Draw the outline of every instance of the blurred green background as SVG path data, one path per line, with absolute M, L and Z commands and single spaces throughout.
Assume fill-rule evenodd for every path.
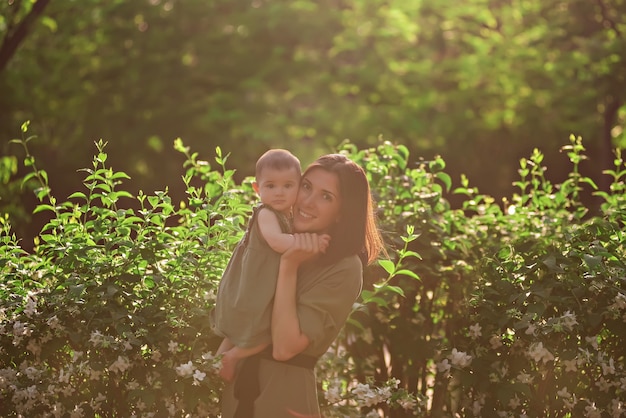
M 625 146 L 626 92 L 626 0 L 111 0 L 3 0 L 0 4 L 0 152 L 14 176 L 0 178 L 0 209 L 11 214 L 15 230 L 28 244 L 43 222 L 30 214 L 35 203 L 32 193 L 21 192 L 11 179 L 19 177 L 19 161 L 6 158 L 22 153 L 10 140 L 21 136 L 20 125 L 30 119 L 29 133 L 38 136 L 30 145 L 39 167 L 47 170 L 54 195 L 63 198 L 82 187 L 79 169 L 90 166 L 97 139 L 108 141 L 109 165 L 132 176 L 127 191 L 168 189 L 174 199 L 183 199 L 183 157 L 172 148 L 176 137 L 211 162 L 216 145 L 230 155 L 227 165 L 238 170 L 239 179 L 252 174 L 255 159 L 269 147 L 287 147 L 299 156 L 304 165 L 347 139 L 362 148 L 383 140 L 407 145 L 414 160 L 442 155 L 456 185 L 464 173 L 480 191 L 498 198 L 511 195 L 519 161 L 537 147 L 546 155 L 547 177 L 560 182 L 570 170 L 566 157 L 558 152 L 572 134 L 582 136 L 589 158 L 581 167 L 601 188 L 606 186 L 601 171 L 612 166 L 612 148 Z

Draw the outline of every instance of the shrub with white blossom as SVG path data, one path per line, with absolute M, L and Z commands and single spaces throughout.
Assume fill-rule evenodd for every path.
M 600 191 L 591 180 L 580 175 L 579 163 L 585 159 L 581 138 L 572 137 L 563 150 L 573 166 L 569 177 L 560 184 L 552 184 L 546 177 L 542 154 L 536 149 L 529 159 L 521 159 L 517 194 L 500 202 L 481 194 L 464 176 L 455 190 L 440 157 L 411 167 L 406 148 L 383 143 L 376 153 L 354 150 L 370 173 L 380 206 L 381 224 L 393 245 L 391 260 L 380 263 L 389 276 L 382 284 L 374 273 L 363 296 L 363 305 L 353 316 L 345 340 L 356 381 L 371 375 L 378 381 L 399 378 L 399 387 L 429 399 L 421 416 L 502 417 L 626 417 L 626 263 L 626 168 L 619 149 L 615 151 L 614 169 L 604 171 L 611 183 L 609 191 Z M 443 196 L 447 189 L 466 198 L 460 209 L 453 209 Z M 387 409 L 386 417 L 412 416 L 407 411 Z M 585 203 L 592 193 L 599 207 L 593 214 Z
M 385 142 L 373 149 L 359 150 L 347 143 L 341 150 L 366 168 L 379 206 L 379 219 L 388 244 L 389 258 L 366 270 L 366 281 L 360 300 L 335 346 L 318 362 L 319 399 L 326 417 L 616 417 L 626 416 L 625 324 L 626 320 L 625 172 L 619 149 L 616 156 L 610 192 L 594 192 L 602 202 L 597 214 L 590 214 L 581 196 L 584 189 L 596 186 L 579 174 L 578 165 L 585 155 L 579 138 L 563 148 L 573 165 L 571 177 L 556 186 L 545 179 L 540 151 L 520 162 L 519 194 L 500 202 L 478 193 L 464 176 L 455 190 L 442 158 L 411 164 L 407 148 Z M 208 325 L 220 275 L 246 224 L 254 194 L 248 180 L 236 185 L 219 148 L 216 152 L 216 169 L 176 141 L 175 148 L 186 156 L 184 182 L 188 199 L 174 206 L 166 191 L 134 196 L 120 188 L 129 177 L 108 167 L 104 143 L 99 141 L 92 167 L 85 170 L 84 188 L 60 203 L 49 188 L 47 174 L 36 166 L 25 140 L 19 140 L 26 153 L 24 164 L 32 169 L 23 182 L 41 199 L 36 211 L 50 214 L 30 254 L 23 250 L 5 215 L 0 220 L 0 416 L 85 417 L 218 417 L 221 382 L 216 373 L 219 361 L 213 354 L 220 342 Z M 451 192 L 466 198 L 460 209 L 452 209 L 445 196 Z

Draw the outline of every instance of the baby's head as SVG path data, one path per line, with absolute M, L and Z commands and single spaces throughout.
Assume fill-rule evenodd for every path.
M 253 184 L 254 189 L 258 194 L 262 202 L 277 211 L 287 214 L 290 212 L 292 206 L 295 202 L 301 177 L 301 167 L 299 159 L 288 151 L 283 149 L 271 149 L 263 154 L 257 161 L 255 174 L 256 180 Z

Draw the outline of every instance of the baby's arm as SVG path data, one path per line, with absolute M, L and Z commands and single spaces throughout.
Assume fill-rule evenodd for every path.
M 258 216 L 259 229 L 263 237 L 270 247 L 275 251 L 282 254 L 294 244 L 294 235 L 282 232 L 279 221 L 275 213 L 268 209 L 263 208 L 259 211 Z M 321 234 L 319 236 L 322 252 L 325 252 L 329 244 L 330 238 L 329 234 Z
M 285 252 L 294 242 L 293 234 L 283 233 L 278 219 L 275 213 L 271 210 L 263 207 L 258 214 L 258 223 L 261 234 L 270 247 L 275 251 L 279 253 Z

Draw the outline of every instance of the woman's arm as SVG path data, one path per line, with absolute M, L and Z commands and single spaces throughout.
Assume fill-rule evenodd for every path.
M 328 244 L 327 239 L 322 238 L 316 234 L 295 234 L 293 246 L 281 256 L 274 300 L 271 325 L 272 333 L 273 356 L 276 360 L 283 361 L 288 360 L 306 349 L 310 342 L 308 337 L 302 333 L 297 313 L 296 290 L 298 268 L 304 262 L 320 254 Z

